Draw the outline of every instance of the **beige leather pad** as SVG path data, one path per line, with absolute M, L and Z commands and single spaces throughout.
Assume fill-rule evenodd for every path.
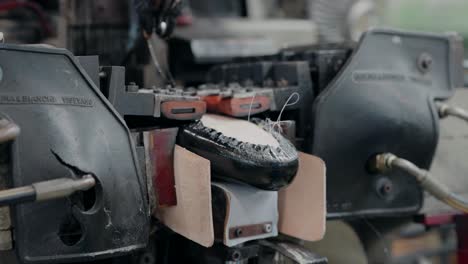
M 309 241 L 316 241 L 322 239 L 325 233 L 326 217 L 326 168 L 324 162 L 319 158 L 315 156 L 299 152 L 299 167 L 298 172 L 293 182 L 287 187 L 279 191 L 278 207 L 279 211 L 279 231 L 284 234 L 304 240 Z
M 174 152 L 174 169 L 177 200 L 177 205 L 175 206 L 157 209 L 157 215 L 160 220 L 173 231 L 203 246 L 208 247 L 212 246 L 214 242 L 213 222 L 211 200 L 211 181 L 210 164 L 209 160 L 203 158 L 177 145 L 176 144 Z

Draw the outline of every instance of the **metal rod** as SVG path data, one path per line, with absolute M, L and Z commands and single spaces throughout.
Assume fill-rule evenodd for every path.
M 12 205 L 29 202 L 43 201 L 67 197 L 78 191 L 85 191 L 90 189 L 96 185 L 96 181 L 92 175 L 85 175 L 78 179 L 62 178 L 36 183 L 29 186 L 21 187 L 0 191 L 0 207 L 3 206 Z
M 32 186 L 28 186 L 26 187 L 22 187 L 11 189 L 0 191 L 0 207 L 4 206 L 13 205 L 21 203 L 32 202 L 36 200 L 36 193 L 33 187 Z

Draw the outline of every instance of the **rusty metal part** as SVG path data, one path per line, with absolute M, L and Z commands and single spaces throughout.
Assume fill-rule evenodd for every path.
M 233 227 L 229 229 L 229 238 L 232 239 L 248 237 L 261 235 L 262 234 L 267 234 L 272 232 L 272 223 L 270 222 L 265 222 L 267 223 L 263 223 L 251 225 Z
M 7 206 L 3 206 L 5 207 L 0 207 L 0 251 L 7 251 L 13 249 L 12 228 L 10 208 Z M 10 157 L 9 150 L 10 144 L 0 144 L 0 192 L 7 188 L 6 177 L 11 173 L 10 162 Z M 14 123 L 6 119 L 0 119 L 0 143 L 4 143 L 8 141 L 12 140 L 18 136 L 20 132 L 19 127 Z
M 13 248 L 13 244 L 11 230 L 11 223 L 10 208 L 7 206 L 3 207 L 0 207 L 0 251 L 7 251 L 12 249 Z M 1 181 L 0 184 L 0 190 L 5 186 L 1 186 Z
M 149 177 L 151 178 L 153 191 L 156 196 L 157 204 L 163 207 L 173 206 L 177 205 L 177 199 L 175 186 L 174 169 L 174 151 L 178 129 L 179 128 L 170 128 L 166 129 L 161 129 L 145 132 L 147 140 L 145 142 L 146 153 L 148 153 L 151 170 Z
M 0 207 L 0 232 L 10 230 L 11 226 L 10 212 L 9 207 L 5 206 L 6 207 Z
M 0 251 L 8 251 L 13 249 L 12 236 L 10 229 L 5 231 L 0 231 Z

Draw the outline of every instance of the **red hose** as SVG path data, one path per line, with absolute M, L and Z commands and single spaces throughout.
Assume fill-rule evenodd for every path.
M 44 33 L 45 37 L 51 36 L 52 34 L 52 29 L 47 18 L 47 16 L 43 10 L 41 6 L 35 3 L 27 1 L 19 1 L 13 0 L 11 1 L 0 1 L 0 11 L 6 11 L 15 9 L 20 8 L 26 8 L 32 10 L 37 16 L 41 25 L 41 27 Z

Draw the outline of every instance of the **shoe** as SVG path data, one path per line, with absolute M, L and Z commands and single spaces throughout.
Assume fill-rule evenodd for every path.
M 211 161 L 212 174 L 214 178 L 218 178 L 245 183 L 264 190 L 277 190 L 289 184 L 295 176 L 298 168 L 298 154 L 292 143 L 281 135 L 273 125 L 264 121 L 255 120 L 254 123 L 239 119 L 216 115 L 205 114 L 200 121 L 184 126 L 178 136 L 178 144 L 183 147 Z

